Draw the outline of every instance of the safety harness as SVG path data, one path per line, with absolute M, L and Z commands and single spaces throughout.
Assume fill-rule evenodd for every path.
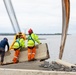
M 29 35 L 28 40 L 28 41 L 31 40 L 35 43 L 35 40 L 31 37 L 33 36 Z
M 19 44 L 19 48 L 17 49 L 21 49 L 20 40 L 21 39 L 18 39 L 14 42 L 17 42 Z M 17 50 L 16 48 L 15 50 Z

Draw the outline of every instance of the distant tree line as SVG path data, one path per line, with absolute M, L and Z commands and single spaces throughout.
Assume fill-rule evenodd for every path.
M 62 33 L 54 33 L 52 34 L 44 33 L 42 34 L 36 34 L 39 35 L 62 35 Z M 15 35 L 17 33 L 0 33 L 0 35 Z M 71 34 L 66 34 L 69 35 Z M 26 35 L 28 35 L 27 33 Z

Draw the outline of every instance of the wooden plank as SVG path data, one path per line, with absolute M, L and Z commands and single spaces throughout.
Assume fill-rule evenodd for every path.
M 46 43 L 38 45 L 36 47 L 36 54 L 35 59 L 40 60 L 45 60 L 49 58 L 50 57 L 49 54 L 48 47 Z M 14 50 L 12 50 L 10 51 L 5 54 L 4 61 L 3 63 L 5 64 L 10 63 L 12 63 L 12 60 L 14 56 Z M 22 49 L 19 56 L 19 62 L 21 62 L 28 61 L 28 57 L 27 48 L 23 49 Z

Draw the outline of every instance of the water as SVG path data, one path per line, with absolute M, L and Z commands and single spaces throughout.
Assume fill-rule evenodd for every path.
M 61 35 L 39 35 L 39 38 L 46 38 L 42 40 L 39 40 L 43 43 L 47 43 L 48 45 L 49 52 L 50 56 L 50 59 L 46 60 L 50 62 L 58 59 L 59 55 L 60 44 L 61 40 Z M 62 60 L 72 63 L 76 64 L 76 35 L 68 35 L 67 38 L 64 50 L 64 52 Z M 0 40 L 4 38 L 5 37 L 7 37 L 9 40 L 9 44 L 11 44 L 13 40 L 14 36 L 1 36 L 0 34 Z M 26 42 L 26 44 L 27 44 L 27 43 Z

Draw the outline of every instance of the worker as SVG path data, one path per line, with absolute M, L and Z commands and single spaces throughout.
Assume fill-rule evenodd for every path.
M 25 41 L 26 39 L 26 35 L 24 33 L 20 32 L 16 34 L 12 43 L 10 47 L 10 50 L 14 49 L 13 48 L 13 46 L 15 42 L 18 35 L 21 35 Z
M 28 36 L 27 40 L 28 40 L 27 44 L 28 50 L 28 61 L 30 61 L 35 60 L 36 48 L 35 42 L 38 42 L 36 43 L 41 44 L 40 40 L 39 40 L 37 35 L 32 32 L 34 31 L 30 28 L 28 31 L 29 36 Z
M 25 47 L 25 41 L 23 36 L 22 35 L 18 35 L 15 42 L 14 43 L 13 48 L 15 52 L 13 60 L 13 63 L 15 63 L 19 62 L 18 58 L 20 53 L 20 50 Z
M 1 60 L 0 64 L 3 65 L 4 58 L 5 54 L 5 48 L 7 45 L 7 52 L 9 49 L 9 45 L 8 40 L 9 39 L 5 38 L 1 40 L 0 43 L 0 50 Z
M 19 31 L 18 35 L 22 35 L 23 39 L 26 40 L 26 35 L 24 33 L 20 32 Z

